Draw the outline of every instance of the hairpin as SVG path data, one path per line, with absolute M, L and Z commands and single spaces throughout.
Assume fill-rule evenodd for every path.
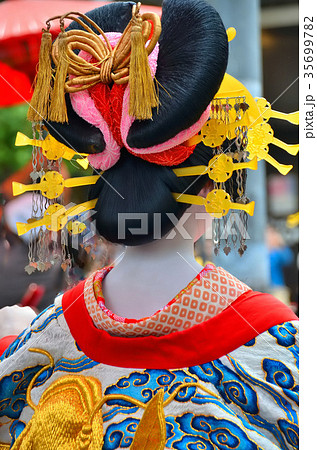
M 40 182 L 32 184 L 27 185 L 20 183 L 16 182 L 12 182 L 12 188 L 14 197 L 28 191 L 33 191 L 37 190 L 41 191 L 42 195 L 47 198 L 52 199 L 59 197 L 63 192 L 65 187 L 75 187 L 88 185 L 95 184 L 100 177 L 100 175 L 64 179 L 60 173 L 56 171 L 47 171 L 42 177 Z
M 255 157 L 255 156 L 259 159 L 263 159 L 270 164 L 276 168 L 281 174 L 285 175 L 294 167 L 291 165 L 285 165 L 281 164 L 275 160 L 272 156 L 268 154 L 269 149 L 268 146 L 270 142 L 286 151 L 293 156 L 297 155 L 299 148 L 299 144 L 291 145 L 287 144 L 278 139 L 274 137 L 273 130 L 269 124 L 265 122 L 252 126 L 248 132 L 248 143 L 246 147 L 246 151 L 248 151 L 250 157 Z
M 291 113 L 285 113 L 279 112 L 275 110 L 272 110 L 271 104 L 264 98 L 262 97 L 255 97 L 256 105 L 259 110 L 260 113 L 263 120 L 267 121 L 271 118 L 275 118 L 287 121 L 295 125 L 299 125 L 299 111 L 298 111 Z
M 48 134 L 44 140 L 32 139 L 20 132 L 17 132 L 15 144 L 17 146 L 23 146 L 30 145 L 41 148 L 44 155 L 47 159 L 52 160 L 58 160 L 59 158 L 63 158 L 67 160 L 71 160 L 75 155 L 82 157 L 76 160 L 84 169 L 87 169 L 89 163 L 87 157 L 88 155 L 84 153 L 80 153 L 57 141 L 52 135 Z
M 223 182 L 229 179 L 232 175 L 234 171 L 242 169 L 246 169 L 257 170 L 257 157 L 253 158 L 252 160 L 248 162 L 234 163 L 232 158 L 224 153 L 216 155 L 210 160 L 208 166 L 202 166 L 204 165 L 182 168 L 178 168 L 173 170 L 177 177 L 190 176 L 196 176 L 201 175 L 208 174 L 209 178 L 213 180 L 218 183 Z
M 231 209 L 241 210 L 252 216 L 254 212 L 254 208 L 255 202 L 253 201 L 247 204 L 234 203 L 230 200 L 230 196 L 225 190 L 221 189 L 215 189 L 207 194 L 206 198 L 201 196 L 188 194 L 176 193 L 172 194 L 174 198 L 177 202 L 193 204 L 194 205 L 201 205 L 205 206 L 206 211 L 212 216 L 216 218 L 220 218 L 226 215 L 229 211 Z
M 53 204 L 48 207 L 44 213 L 43 218 L 36 220 L 29 219 L 29 223 L 24 223 L 18 222 L 16 223 L 19 236 L 26 233 L 32 229 L 38 227 L 44 226 L 50 231 L 56 232 L 62 229 L 67 224 L 69 217 L 76 216 L 86 211 L 90 210 L 94 208 L 96 204 L 98 199 L 94 199 L 74 206 L 67 210 L 64 206 L 58 203 Z

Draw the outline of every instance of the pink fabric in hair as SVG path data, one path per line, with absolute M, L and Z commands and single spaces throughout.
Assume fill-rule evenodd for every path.
M 106 170 L 113 166 L 119 159 L 120 155 L 120 147 L 115 140 L 111 132 L 109 127 L 99 111 L 96 107 L 93 100 L 90 96 L 88 90 L 78 91 L 70 94 L 72 106 L 75 112 L 86 121 L 100 129 L 104 137 L 106 147 L 103 152 L 97 154 L 89 155 L 88 159 L 90 163 L 95 169 Z M 149 63 L 152 76 L 156 73 L 159 44 L 157 44 L 149 57 Z M 122 34 L 120 33 L 111 32 L 106 34 L 112 47 L 116 45 Z M 91 55 L 85 51 L 81 51 L 79 54 L 82 58 L 88 61 L 91 59 Z
M 96 107 L 93 100 L 90 96 L 88 90 L 84 90 L 79 92 L 71 93 L 70 96 L 72 106 L 75 112 L 86 121 L 100 129 L 103 135 L 106 146 L 105 150 L 101 153 L 90 155 L 88 157 L 89 162 L 95 169 L 106 170 L 113 166 L 118 160 L 120 156 L 120 147 L 115 140 L 106 122 L 99 111 Z M 121 33 L 106 33 L 112 47 L 117 43 L 121 36 Z M 91 59 L 91 55 L 85 51 L 81 51 L 79 54 L 82 58 L 88 61 Z
M 123 104 L 123 109 L 121 125 L 121 133 L 123 142 L 126 148 L 137 154 L 146 154 L 159 153 L 172 148 L 186 141 L 190 138 L 197 134 L 208 119 L 210 111 L 210 104 L 206 109 L 201 116 L 197 122 L 196 122 L 190 127 L 182 131 L 172 138 L 160 144 L 145 148 L 134 148 L 129 146 L 127 142 L 127 137 L 131 126 L 134 122 L 135 118 L 128 115 L 129 105 L 129 101 L 130 91 L 128 85 L 124 93 Z
M 70 94 L 70 98 L 74 111 L 87 122 L 99 128 L 103 135 L 106 145 L 105 149 L 100 153 L 87 156 L 89 161 L 95 169 L 106 170 L 113 166 L 120 159 L 120 147 L 114 138 L 108 125 L 95 105 L 87 89 Z M 207 120 L 209 116 L 209 105 L 197 122 L 187 129 L 180 132 L 176 136 L 161 144 L 145 148 L 136 148 L 130 147 L 127 143 L 127 137 L 132 124 L 136 119 L 129 115 L 129 103 L 130 91 L 128 85 L 124 93 L 121 123 L 121 133 L 123 142 L 126 148 L 137 154 L 144 154 L 159 153 L 174 147 L 184 142 L 199 132 L 199 131 Z M 156 72 L 159 49 L 158 42 L 149 57 L 149 64 L 152 76 L 153 78 Z M 110 32 L 106 34 L 113 48 L 121 38 L 121 33 Z M 82 50 L 79 54 L 82 58 L 89 61 L 92 55 Z

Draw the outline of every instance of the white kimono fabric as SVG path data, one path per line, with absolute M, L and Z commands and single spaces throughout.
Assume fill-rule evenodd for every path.
M 142 448 L 153 449 L 259 450 L 298 449 L 298 323 L 293 313 L 269 295 L 262 297 L 251 291 L 245 293 L 224 311 L 202 324 L 162 337 L 123 338 L 111 336 L 105 331 L 95 329 L 92 320 L 88 327 L 89 316 L 81 293 L 83 286 L 59 297 L 10 345 L 1 357 L 0 372 L 0 448 L 22 448 L 23 436 L 29 443 L 34 438 L 33 448 L 53 448 L 126 449 L 131 447 L 143 416 L 143 427 L 138 436 L 139 442 L 148 439 Z M 86 399 L 89 388 L 80 382 L 87 380 L 96 388 L 89 390 L 89 397 L 93 401 L 84 410 L 75 399 L 71 387 Z M 242 312 L 239 305 L 245 305 L 247 327 L 254 337 L 243 342 L 249 334 L 242 331 L 244 319 L 238 322 Z M 88 416 L 95 419 L 95 425 L 85 431 L 86 440 L 83 444 L 83 426 Z M 64 396 L 59 395 L 57 381 L 63 379 L 67 386 Z M 93 407 L 105 397 L 106 401 L 92 414 Z M 102 440 L 93 437 L 102 426 Z M 73 299 L 77 299 L 70 317 L 66 311 L 71 308 Z M 55 396 L 43 396 L 50 386 Z M 72 430 L 72 438 L 66 436 L 65 429 Z M 283 311 L 273 319 L 275 308 Z M 60 426 L 63 430 L 57 433 L 52 429 Z M 43 423 L 52 420 L 52 426 L 48 427 Z M 47 416 L 49 408 L 55 413 Z M 41 444 L 35 445 L 41 435 Z M 153 425 L 147 434 L 146 428 Z M 67 410 L 75 413 L 66 415 Z M 259 320 L 259 315 L 267 317 Z

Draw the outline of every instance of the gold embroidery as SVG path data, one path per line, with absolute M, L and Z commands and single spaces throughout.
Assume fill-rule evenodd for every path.
M 14 450 L 22 450 L 30 448 L 34 449 L 49 450 L 53 448 L 67 448 L 88 449 L 92 450 L 97 449 L 101 449 L 103 444 L 103 437 L 102 414 L 100 409 L 89 421 L 91 411 L 95 403 L 102 396 L 100 381 L 92 377 L 86 377 L 74 375 L 62 377 L 53 383 L 43 394 L 32 418 L 17 440 L 12 448 Z
M 101 409 L 97 410 L 93 407 L 99 403 L 102 398 L 101 384 L 97 378 L 77 375 L 64 376 L 53 382 L 43 393 L 37 406 L 33 403 L 30 393 L 36 379 L 42 372 L 54 363 L 52 356 L 46 351 L 39 349 L 29 349 L 33 352 L 45 354 L 50 360 L 50 364 L 39 371 L 29 385 L 27 393 L 27 401 L 34 410 L 34 415 L 13 445 L 12 450 L 26 450 L 30 448 L 34 450 L 50 450 L 54 448 L 72 448 L 90 450 L 101 449 L 103 445 L 103 426 Z
M 166 436 L 166 428 L 163 407 L 164 390 L 159 390 L 155 396 L 151 400 L 148 404 L 141 420 L 138 426 L 131 446 L 131 450 L 163 450 L 165 446 Z
M 54 366 L 54 361 L 52 357 L 46 350 L 31 348 L 31 352 L 43 354 L 49 358 L 50 363 L 41 369 L 33 378 L 28 386 L 26 399 L 29 405 L 34 411 L 33 416 L 13 445 L 12 450 L 50 450 L 54 448 L 70 448 L 84 450 L 101 450 L 103 446 L 103 432 L 102 407 L 108 400 L 125 400 L 145 410 L 138 426 L 132 443 L 131 450 L 164 450 L 166 438 L 166 426 L 163 408 L 172 402 L 183 388 L 196 387 L 214 397 L 219 397 L 200 383 L 190 382 L 180 384 L 164 402 L 164 389 L 160 389 L 148 403 L 144 403 L 130 396 L 119 394 L 102 395 L 102 387 L 100 381 L 93 377 L 78 375 L 66 375 L 53 382 L 43 393 L 37 406 L 31 399 L 31 391 L 37 378 L 47 369 Z M 6 450 L 11 447 L 6 444 L 0 444 L 0 450 Z
M 109 400 L 125 400 L 145 410 L 137 429 L 132 443 L 131 450 L 163 450 L 166 439 L 166 426 L 163 408 L 172 402 L 173 400 L 182 389 L 188 387 L 197 387 L 211 396 L 219 399 L 219 395 L 217 395 L 200 383 L 189 382 L 180 384 L 168 398 L 164 401 L 164 389 L 160 389 L 152 399 L 146 404 L 126 395 L 120 394 L 111 394 L 104 396 L 100 403 L 96 406 L 94 411 L 97 411 L 105 403 Z
M 29 406 L 30 406 L 34 411 L 36 407 L 31 398 L 31 397 L 30 393 L 34 385 L 36 379 L 45 371 L 49 368 L 54 366 L 54 361 L 50 353 L 42 349 L 40 349 L 30 348 L 29 351 L 33 353 L 39 353 L 44 355 L 48 357 L 50 361 L 50 364 L 43 367 L 32 379 L 27 389 L 26 395 L 26 399 Z

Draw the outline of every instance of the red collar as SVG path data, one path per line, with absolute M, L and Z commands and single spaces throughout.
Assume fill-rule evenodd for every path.
M 169 369 L 187 367 L 205 363 L 221 357 L 231 352 L 273 326 L 287 321 L 298 320 L 297 316 L 284 304 L 269 294 L 264 294 L 252 291 L 247 291 L 221 313 L 210 319 L 189 329 L 158 337 L 153 336 L 130 338 L 112 336 L 105 331 L 95 327 L 85 305 L 83 292 L 85 282 L 83 281 L 63 295 L 62 304 L 64 315 L 72 335 L 80 348 L 88 357 L 97 362 L 118 367 L 158 369 Z

